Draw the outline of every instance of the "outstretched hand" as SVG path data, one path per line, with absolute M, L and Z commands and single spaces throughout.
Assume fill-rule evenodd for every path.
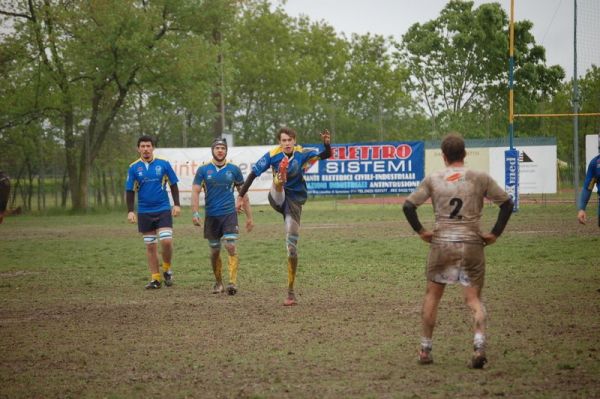
M 324 144 L 330 144 L 331 142 L 331 136 L 330 132 L 326 129 L 320 133 L 322 140 Z

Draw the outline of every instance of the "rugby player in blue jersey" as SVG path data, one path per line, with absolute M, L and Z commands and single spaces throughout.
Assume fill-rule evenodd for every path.
M 300 222 L 302 207 L 307 199 L 307 187 L 304 178 L 304 173 L 315 161 L 327 159 L 331 156 L 330 135 L 329 130 L 325 130 L 320 134 L 324 145 L 324 150 L 320 153 L 313 149 L 304 149 L 296 143 L 296 132 L 292 129 L 284 127 L 279 130 L 276 137 L 279 145 L 259 159 L 254 166 L 239 194 L 237 204 L 239 210 L 242 205 L 246 194 L 254 179 L 271 168 L 273 172 L 274 180 L 268 197 L 270 204 L 275 210 L 283 215 L 285 226 L 286 235 L 288 274 L 288 294 L 284 302 L 285 306 L 296 305 L 297 301 L 294 291 L 294 285 L 298 263 L 298 256 L 297 247 L 299 236 Z
M 171 286 L 173 282 L 173 274 L 171 267 L 173 248 L 172 240 L 173 236 L 172 217 L 180 215 L 179 189 L 177 185 L 178 179 L 169 162 L 154 156 L 154 139 L 148 136 L 143 136 L 138 139 L 137 145 L 140 158 L 130 165 L 125 186 L 129 223 L 138 223 L 138 231 L 142 233 L 146 249 L 148 264 L 151 275 L 151 281 L 146 285 L 145 289 L 156 289 L 161 288 L 161 277 L 158 252 L 158 243 L 160 240 L 162 253 L 162 275 L 166 286 Z M 169 183 L 174 204 L 171 209 L 166 187 Z M 137 218 L 134 210 L 135 191 L 138 191 L 138 207 Z
M 239 190 L 244 182 L 243 176 L 239 167 L 226 161 L 227 151 L 227 141 L 223 138 L 218 138 L 213 141 L 211 148 L 213 159 L 198 168 L 193 182 L 191 204 L 193 214 L 192 221 L 195 226 L 202 226 L 202 216 L 199 210 L 199 199 L 200 193 L 204 188 L 205 194 L 205 205 L 204 236 L 209 242 L 211 264 L 216 281 L 213 287 L 213 293 L 218 294 L 224 291 L 222 275 L 222 261 L 220 255 L 222 240 L 228 255 L 229 282 L 227 286 L 227 293 L 234 296 L 237 292 L 237 275 L 239 264 L 239 257 L 236 246 L 236 241 L 239 237 L 238 220 L 233 190 L 234 186 Z M 246 228 L 249 233 L 254 226 L 249 202 L 247 199 L 243 204 L 246 215 Z
M 598 221 L 598 225 L 600 228 L 600 154 L 592 158 L 592 159 L 588 165 L 586 176 L 580 195 L 578 202 L 578 213 L 577 218 L 580 224 L 585 224 L 587 219 L 585 210 L 588 202 L 591 196 L 594 185 L 596 185 L 598 193 L 598 207 L 597 211 Z M 599 152 L 600 153 L 600 133 L 598 136 Z

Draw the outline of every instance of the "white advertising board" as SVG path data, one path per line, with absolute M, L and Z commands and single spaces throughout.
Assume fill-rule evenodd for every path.
M 524 146 L 517 148 L 520 152 L 520 175 L 519 194 L 557 193 L 557 150 L 556 145 L 540 145 L 538 146 Z M 471 169 L 488 172 L 501 187 L 505 187 L 505 153 L 506 147 L 467 147 L 467 156 L 464 164 Z M 426 149 L 426 174 L 444 167 L 440 149 Z
M 155 155 L 169 161 L 173 168 L 179 179 L 178 187 L 180 192 L 180 199 L 181 205 L 188 206 L 191 204 L 191 192 L 194 176 L 199 166 L 212 159 L 211 149 L 207 147 L 200 148 L 156 148 Z M 227 160 L 239 166 L 245 178 L 249 175 L 252 165 L 267 152 L 271 150 L 274 146 L 258 146 L 238 147 L 228 148 Z M 272 174 L 270 170 L 254 180 L 249 192 L 251 204 L 268 204 L 268 195 L 272 182 Z M 203 204 L 204 194 L 201 194 L 201 204 Z
M 519 194 L 527 194 L 557 193 L 557 150 L 556 145 L 543 145 L 541 146 L 523 146 L 516 149 L 520 152 L 519 173 Z M 504 153 L 507 148 L 499 147 L 490 147 L 490 174 L 503 188 L 505 177 Z

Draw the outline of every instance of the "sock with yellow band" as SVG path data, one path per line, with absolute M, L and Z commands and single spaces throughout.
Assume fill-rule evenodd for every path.
M 168 272 L 171 268 L 171 264 L 166 262 L 163 262 L 162 264 L 162 268 L 163 272 Z
M 237 277 L 239 262 L 239 256 L 240 255 L 237 254 L 233 255 L 229 255 L 228 258 L 229 280 L 230 284 L 237 284 Z

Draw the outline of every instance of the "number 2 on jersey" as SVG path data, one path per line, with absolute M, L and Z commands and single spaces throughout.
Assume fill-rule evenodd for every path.
M 461 219 L 462 219 L 462 215 L 458 215 L 463 205 L 463 201 L 459 198 L 455 197 L 451 199 L 449 204 L 454 207 L 454 208 L 450 214 L 450 219 L 456 218 Z

